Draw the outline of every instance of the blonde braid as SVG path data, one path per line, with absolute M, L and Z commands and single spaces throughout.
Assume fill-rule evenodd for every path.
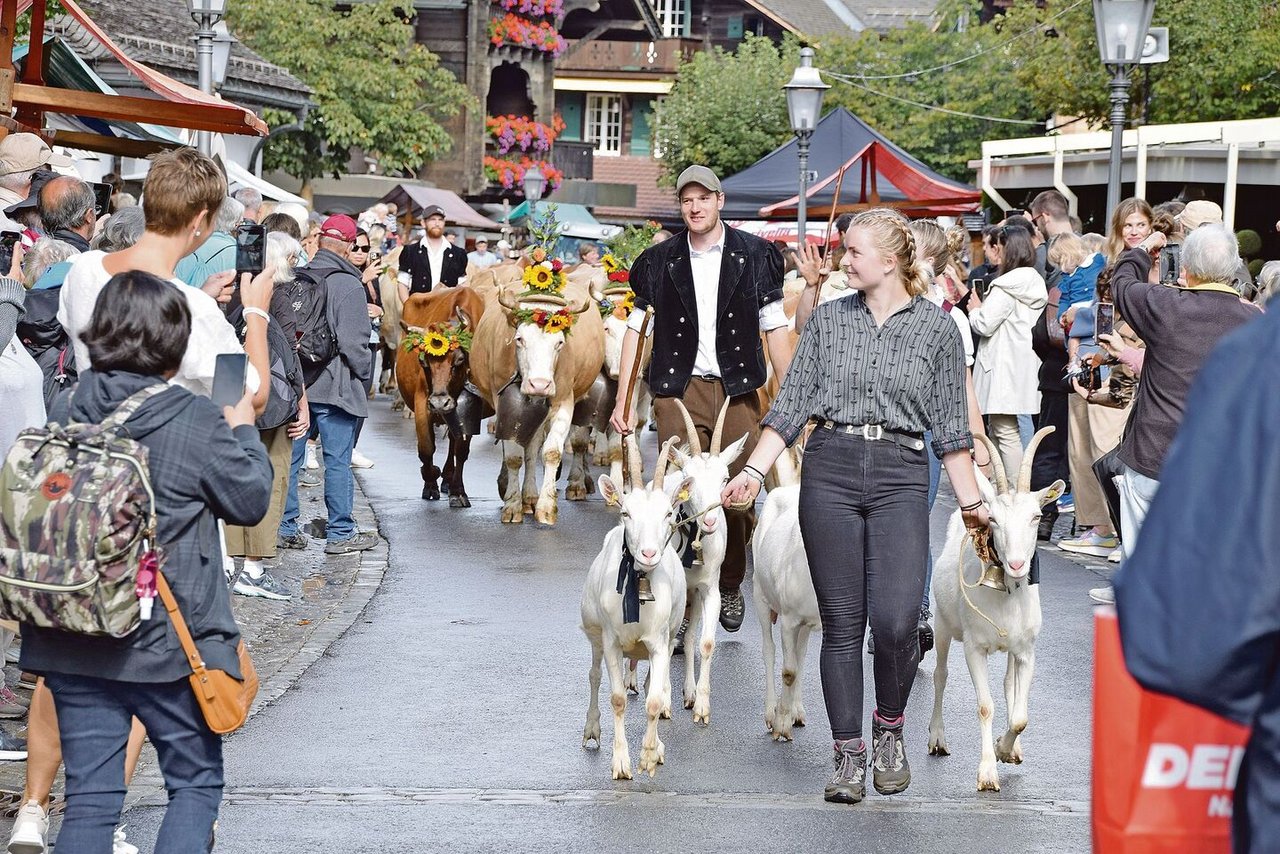
M 908 219 L 898 211 L 886 208 L 876 208 L 856 214 L 850 227 L 857 226 L 866 227 L 876 235 L 878 248 L 883 254 L 892 255 L 897 259 L 902 283 L 910 296 L 920 296 L 927 293 L 932 279 L 932 272 L 927 264 L 917 257 L 916 241 Z

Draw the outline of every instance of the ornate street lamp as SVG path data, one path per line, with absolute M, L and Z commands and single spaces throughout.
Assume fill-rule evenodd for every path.
M 831 87 L 822 80 L 819 70 L 813 66 L 815 54 L 813 48 L 805 47 L 800 50 L 800 60 L 791 80 L 784 86 L 792 131 L 797 135 L 799 150 L 799 199 L 797 220 L 798 230 L 798 242 L 801 246 L 807 239 L 807 187 L 809 182 L 808 161 L 810 138 L 821 115 L 823 92 Z
M 188 0 L 189 10 L 198 27 L 194 40 L 196 45 L 198 79 L 199 89 L 207 94 L 212 94 L 214 87 L 214 42 L 216 34 L 213 26 L 225 15 L 227 0 Z M 211 133 L 201 130 L 197 137 L 199 150 L 206 155 L 211 154 L 212 144 Z M 229 44 L 226 50 L 229 56 Z
M 1155 0 L 1093 0 L 1098 45 L 1101 59 L 1112 75 L 1110 90 L 1112 137 L 1107 196 L 1107 222 L 1120 202 L 1123 140 L 1129 94 L 1130 70 L 1142 59 L 1142 49 L 1153 15 Z
M 534 164 L 526 170 L 522 179 L 522 188 L 526 199 L 530 202 L 531 208 L 536 206 L 536 204 L 542 197 L 548 181 L 538 166 Z

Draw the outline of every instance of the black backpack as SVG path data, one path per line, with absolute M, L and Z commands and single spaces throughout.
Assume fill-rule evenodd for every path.
M 267 326 L 268 362 L 270 386 L 268 400 L 261 415 L 255 420 L 255 426 L 262 430 L 268 430 L 293 422 L 298 412 L 305 387 L 300 363 L 296 354 L 296 337 L 294 330 L 292 295 L 285 289 L 276 289 L 273 294 L 269 310 L 271 319 Z M 237 290 L 227 308 L 227 318 L 233 324 L 241 341 L 246 337 L 246 327 L 242 305 Z
M 339 353 L 336 337 L 327 317 L 327 298 L 326 275 L 306 267 L 294 269 L 294 280 L 289 286 L 289 296 L 296 320 L 297 354 L 302 366 L 305 383 L 308 387 L 315 381 L 325 368 Z
M 77 373 L 72 343 L 57 318 L 60 287 L 45 289 L 31 290 L 26 293 L 23 315 L 17 325 L 17 337 L 41 369 L 43 376 L 43 391 L 47 411 L 59 393 L 75 384 Z

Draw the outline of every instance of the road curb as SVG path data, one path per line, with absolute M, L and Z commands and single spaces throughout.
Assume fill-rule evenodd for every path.
M 252 719 L 285 695 L 301 678 L 361 617 L 381 585 L 388 569 L 389 548 L 371 504 L 364 491 L 359 474 L 355 472 L 354 516 L 359 530 L 378 530 L 381 537 L 378 545 L 359 554 L 360 563 L 343 599 L 329 611 L 324 619 L 314 624 L 301 644 L 288 660 L 263 677 L 246 726 L 252 726 Z M 168 800 L 163 780 L 152 749 L 148 743 L 137 772 L 126 796 L 125 811 L 138 806 L 164 806 Z M 256 654 L 256 644 L 250 648 L 251 654 Z

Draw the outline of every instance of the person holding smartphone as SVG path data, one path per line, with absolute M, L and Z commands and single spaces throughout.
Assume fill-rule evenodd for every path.
M 383 309 L 380 287 L 382 274 L 386 269 L 378 247 L 374 246 L 371 236 L 367 230 L 358 228 L 348 256 L 351 262 L 361 273 L 361 281 L 364 288 L 368 314 L 371 327 L 369 342 L 371 370 L 366 385 L 366 393 L 371 400 L 373 395 L 376 361 L 380 344 L 380 328 Z M 372 468 L 375 462 L 361 453 L 353 446 L 351 464 L 355 468 Z M 357 444 L 366 418 L 360 418 L 356 429 L 355 440 Z

